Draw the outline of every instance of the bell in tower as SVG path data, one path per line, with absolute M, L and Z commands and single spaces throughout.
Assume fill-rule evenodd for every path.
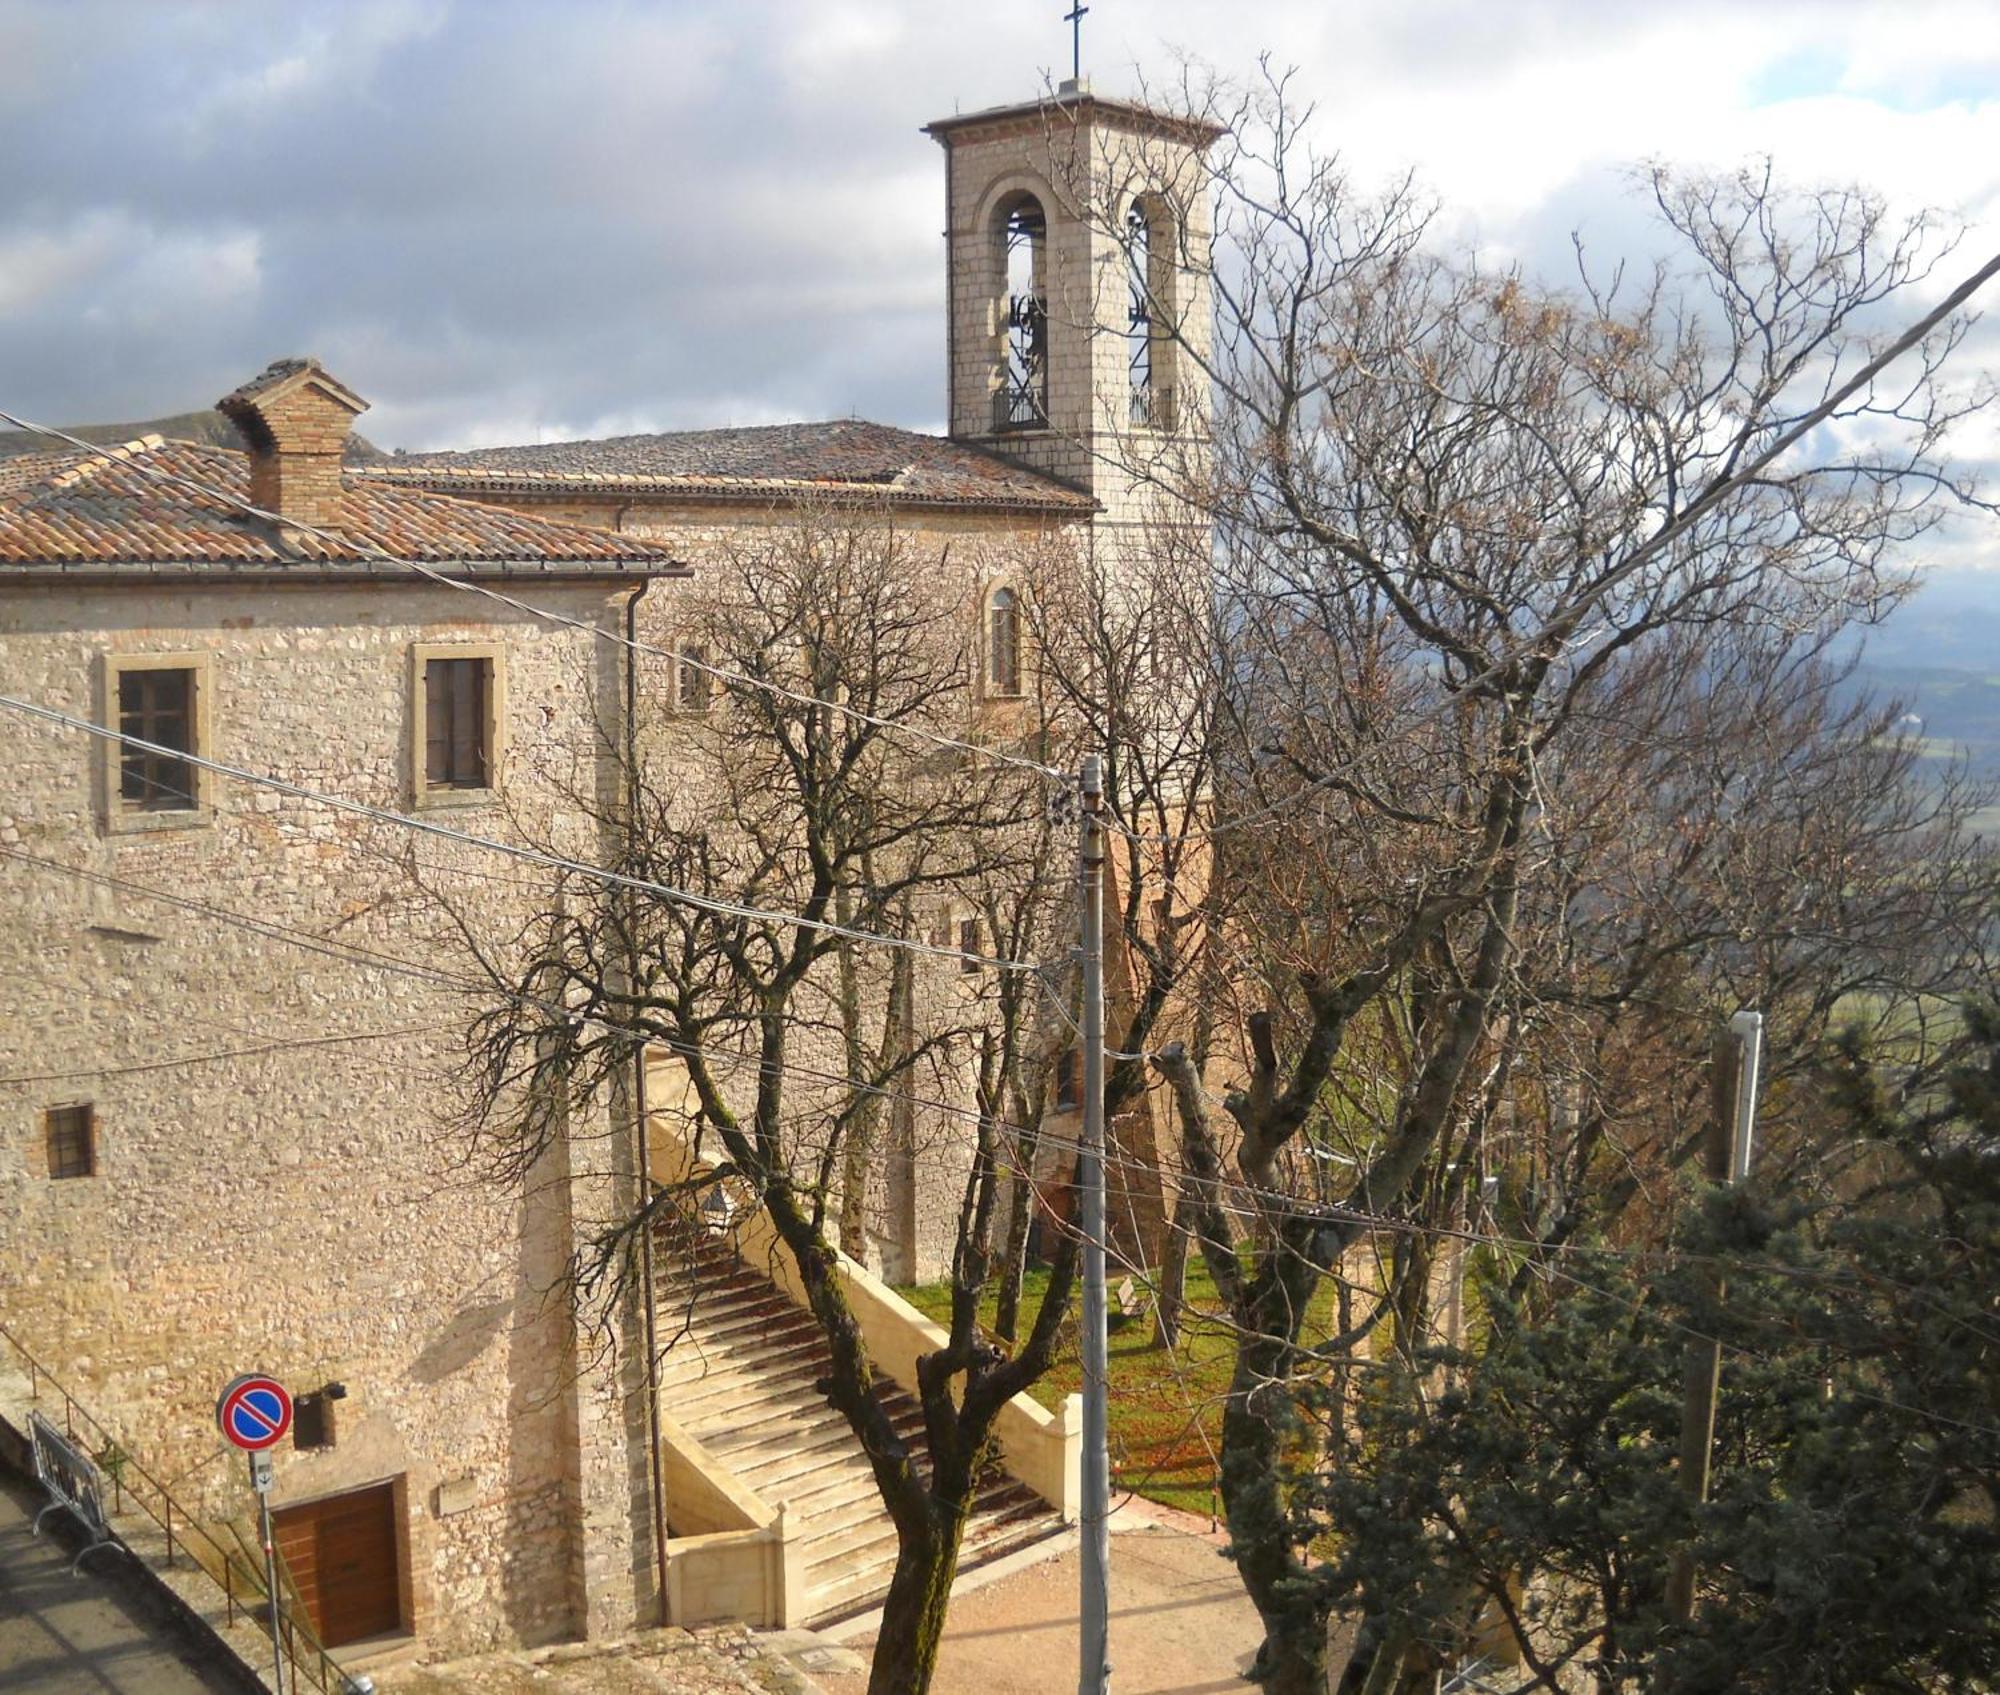
M 1199 375 L 1209 343 L 1209 201 L 1204 153 L 1222 131 L 1212 124 L 1097 95 L 1073 79 L 1045 99 L 940 119 L 926 128 L 947 153 L 949 431 L 956 437 L 1070 482 L 1096 495 L 1108 521 L 1128 517 L 1148 456 L 1171 443 L 1183 456 L 1200 431 Z

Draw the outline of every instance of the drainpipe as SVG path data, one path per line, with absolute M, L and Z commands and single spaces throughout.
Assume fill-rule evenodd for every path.
M 638 1236 L 645 1361 L 644 1379 L 648 1438 L 648 1468 L 662 1628 L 670 1624 L 669 1563 L 667 1549 L 667 1516 L 660 1456 L 661 1445 L 653 1241 L 650 1223 Z M 624 691 L 624 731 L 628 846 L 636 848 L 639 793 L 637 716 L 638 702 L 636 612 L 651 583 L 641 582 L 625 605 Z M 632 1097 L 634 1118 L 634 1158 L 642 1203 L 651 1203 L 648 1133 L 648 1105 L 645 1048 L 639 1045 L 633 1053 Z M 638 975 L 634 958 L 629 976 L 635 989 Z M 628 899 L 636 904 L 637 891 L 628 891 Z M 636 935 L 636 926 L 628 923 L 628 934 Z M 615 519 L 622 529 L 624 510 Z

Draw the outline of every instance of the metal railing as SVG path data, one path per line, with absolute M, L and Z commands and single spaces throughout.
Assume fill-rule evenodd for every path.
M 233 1627 L 240 1612 L 247 1622 L 273 1604 L 244 1549 L 232 1551 L 138 1462 L 109 1429 L 96 1419 L 12 1333 L 0 1324 L 0 1338 L 28 1371 L 30 1402 L 40 1405 L 45 1388 L 61 1401 L 63 1430 L 72 1442 L 96 1447 L 95 1464 L 112 1485 L 112 1518 L 125 1513 L 127 1501 L 165 1535 L 165 1566 L 173 1570 L 178 1554 L 222 1593 L 227 1627 Z M 315 1690 L 321 1695 L 355 1695 L 369 1686 L 349 1677 L 330 1656 L 313 1631 L 289 1606 L 277 1605 L 279 1635 L 290 1671 L 287 1687 L 298 1691 Z

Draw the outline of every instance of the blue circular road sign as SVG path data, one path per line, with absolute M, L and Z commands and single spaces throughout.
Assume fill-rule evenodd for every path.
M 294 1406 L 289 1392 L 272 1378 L 254 1374 L 237 1377 L 223 1391 L 217 1403 L 217 1422 L 226 1439 L 239 1448 L 252 1453 L 270 1448 L 283 1439 L 291 1427 Z

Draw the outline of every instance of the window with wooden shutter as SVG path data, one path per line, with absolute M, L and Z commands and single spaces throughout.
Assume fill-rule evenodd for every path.
M 191 811 L 197 808 L 196 769 L 183 755 L 195 752 L 195 671 L 190 668 L 122 670 L 117 676 L 117 703 L 120 734 L 155 746 L 143 747 L 121 742 L 119 749 L 119 801 L 124 807 L 142 811 Z
M 45 1120 L 48 1172 L 52 1179 L 82 1178 L 95 1175 L 95 1142 L 94 1109 L 89 1102 L 47 1109 Z
M 425 665 L 424 711 L 425 721 L 426 785 L 431 788 L 482 789 L 490 786 L 489 711 L 490 660 L 483 657 L 428 660 Z

